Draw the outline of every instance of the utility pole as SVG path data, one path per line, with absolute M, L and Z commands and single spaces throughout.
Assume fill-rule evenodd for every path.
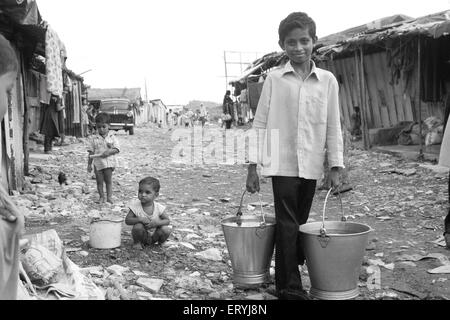
M 226 80 L 225 91 L 226 91 L 228 87 L 228 77 L 227 66 L 226 51 L 224 51 L 224 57 L 225 73 L 225 82 Z
M 144 79 L 145 83 L 145 101 L 148 102 L 147 87 L 147 85 L 146 78 Z
M 257 52 L 253 52 L 233 51 L 224 51 L 225 76 L 226 85 L 224 90 L 228 90 L 229 84 L 229 78 L 236 78 L 240 76 L 247 67 L 250 65 L 257 59 L 261 56 L 261 54 Z M 240 72 L 241 74 L 237 75 L 230 75 L 229 73 L 229 69 L 228 69 L 230 65 L 239 65 L 240 67 Z M 239 60 L 233 60 L 227 59 L 227 54 L 239 54 Z M 248 54 L 253 56 L 251 58 L 247 56 L 247 59 L 243 59 L 242 55 L 244 54 Z M 253 57 L 254 54 L 254 59 Z

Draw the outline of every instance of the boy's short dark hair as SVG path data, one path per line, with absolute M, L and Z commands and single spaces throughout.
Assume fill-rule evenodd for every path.
M 95 118 L 95 123 L 98 124 L 109 124 L 110 118 L 108 114 L 104 113 L 99 113 Z
M 1 35 L 0 36 L 0 76 L 1 76 L 10 72 L 17 72 L 19 67 L 17 57 L 9 41 Z
M 316 32 L 316 25 L 313 19 L 309 17 L 306 13 L 302 12 L 294 12 L 290 14 L 283 20 L 280 23 L 278 31 L 280 41 L 283 42 L 289 32 L 296 28 L 301 28 L 303 29 L 308 28 L 309 34 L 314 41 L 317 39 Z
M 151 185 L 153 189 L 155 192 L 159 192 L 160 188 L 160 184 L 159 180 L 153 177 L 146 177 L 139 181 L 139 186 L 142 185 L 146 184 Z

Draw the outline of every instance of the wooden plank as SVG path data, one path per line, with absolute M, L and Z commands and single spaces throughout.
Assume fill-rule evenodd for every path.
M 362 125 L 362 129 L 363 137 L 364 149 L 367 150 L 371 147 L 369 132 L 367 125 L 367 113 L 368 107 L 367 100 L 368 102 L 367 95 L 367 91 L 365 85 L 365 80 L 364 82 L 365 77 L 362 77 L 361 85 L 362 87 L 362 91 L 361 89 L 362 95 L 361 115 Z M 365 73 L 364 62 L 364 53 L 362 48 L 360 48 L 360 69 L 362 73 Z
M 384 126 L 382 114 L 381 109 L 381 103 L 379 99 L 375 74 L 373 62 L 371 55 L 366 55 L 364 60 L 365 76 L 366 86 L 369 93 L 368 99 L 370 108 L 372 111 L 374 122 L 374 127 L 377 128 Z
M 388 108 L 385 90 L 383 80 L 384 78 L 380 69 L 378 65 L 378 60 L 375 53 L 367 57 L 370 61 L 373 66 L 373 72 L 376 85 L 376 89 L 379 99 L 378 98 L 381 113 L 382 127 L 390 127 L 391 123 L 388 111 Z
M 346 73 L 349 85 L 349 88 L 352 100 L 352 105 L 354 106 L 358 105 L 358 96 L 356 90 L 357 86 L 356 85 L 356 74 L 353 57 L 349 58 L 347 58 L 343 60 Z M 353 109 L 352 112 L 353 114 Z
M 355 51 L 354 54 L 353 61 L 355 73 L 355 87 L 357 98 L 356 105 L 359 106 L 359 107 L 361 111 L 362 102 L 361 87 L 361 83 L 363 76 L 362 74 L 361 76 L 361 67 L 360 62 L 358 56 L 358 51 Z M 371 109 L 369 102 L 368 95 L 366 95 L 366 97 L 368 109 Z M 371 124 L 368 124 L 368 129 L 373 127 L 373 123 L 369 123 Z
M 346 102 L 345 99 L 345 95 L 343 91 L 342 85 L 339 83 L 339 89 L 340 87 L 339 96 L 340 112 L 344 117 L 344 121 L 347 127 L 350 128 L 350 121 L 348 117 L 345 113 L 345 106 Z M 338 74 L 339 76 L 334 59 L 333 61 L 329 61 L 328 65 L 329 69 L 335 76 L 338 80 L 339 82 Z
M 360 110 L 362 103 L 361 81 L 364 81 L 363 85 L 365 89 L 366 117 L 366 121 L 367 129 L 373 128 L 374 124 L 373 118 L 373 114 L 366 81 L 365 78 L 361 79 L 360 74 L 361 70 L 361 66 L 358 67 L 358 64 L 360 64 L 359 59 L 354 57 L 350 58 L 351 64 L 349 67 L 350 71 L 349 72 L 352 76 L 351 80 L 352 88 L 352 92 L 354 95 L 354 106 L 360 106 Z
M 409 94 L 408 93 L 404 93 L 403 97 L 404 101 L 405 111 L 405 120 L 408 121 L 414 121 L 413 110 L 413 108 L 411 104 L 411 98 Z
M 398 80 L 394 79 L 393 80 L 391 76 L 389 76 L 390 81 L 394 81 L 391 85 L 393 89 L 394 97 L 396 105 L 398 122 L 399 121 L 406 121 L 405 101 L 403 97 L 403 79 L 401 76 Z M 388 68 L 389 72 L 391 72 L 392 71 Z
M 348 83 L 342 61 L 339 59 L 340 60 L 335 60 L 335 64 L 337 68 L 338 73 L 342 78 L 343 83 L 341 84 L 342 92 L 344 99 L 345 102 L 342 109 L 343 109 L 344 115 L 346 119 L 346 121 L 350 119 L 350 114 L 349 110 L 353 110 L 353 107 L 350 94 L 348 88 Z
M 361 107 L 361 101 L 359 95 L 360 95 L 358 83 L 357 82 L 359 77 L 357 77 L 355 68 L 355 64 L 354 57 L 343 59 L 343 67 L 345 68 L 346 80 L 351 98 L 352 104 L 351 110 L 349 110 L 349 114 L 350 118 L 354 112 L 354 107 L 357 106 Z M 368 120 L 370 120 L 370 116 L 369 118 Z
M 387 53 L 384 52 L 376 54 L 376 58 L 379 64 L 379 69 L 380 67 L 381 74 L 383 81 L 385 95 L 388 105 L 388 109 L 390 121 L 391 126 L 398 123 L 398 118 L 396 109 L 396 105 L 395 101 L 392 87 L 389 83 L 390 77 L 390 72 L 387 66 L 386 54 Z

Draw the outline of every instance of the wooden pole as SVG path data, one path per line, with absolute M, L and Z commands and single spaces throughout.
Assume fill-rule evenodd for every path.
M 421 103 L 421 42 L 420 33 L 418 36 L 418 71 L 417 92 L 417 104 L 418 112 L 419 130 L 420 134 L 419 135 L 419 147 L 420 145 L 419 152 L 419 159 L 423 159 L 423 152 L 422 131 L 422 124 Z
M 367 125 L 366 113 L 366 98 L 364 74 L 364 56 L 363 49 L 361 46 L 360 51 L 360 77 L 361 99 L 361 116 L 363 131 L 363 139 L 364 149 L 368 151 L 370 143 Z
M 24 55 L 21 48 L 21 70 L 23 82 L 22 89 L 24 107 L 23 122 L 23 139 L 22 137 L 23 144 L 23 148 L 24 162 L 23 167 L 25 176 L 29 176 L 29 108 L 27 98 L 27 88 L 26 90 L 27 81 L 25 65 L 24 59 Z
M 225 78 L 226 84 L 225 91 L 228 90 L 228 80 L 227 67 L 226 52 L 225 50 L 224 53 L 224 57 L 225 73 Z

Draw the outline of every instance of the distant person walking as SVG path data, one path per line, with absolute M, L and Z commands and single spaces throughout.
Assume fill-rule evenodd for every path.
M 233 120 L 232 113 L 233 115 L 233 101 L 231 97 L 230 98 L 231 93 L 230 90 L 227 90 L 223 100 L 223 113 L 224 115 L 223 120 L 226 126 L 226 129 L 231 129 L 231 125 Z
M 207 120 L 208 113 L 206 109 L 206 108 L 202 102 L 200 105 L 200 119 L 202 127 L 204 127 L 205 124 Z
M 49 154 L 52 150 L 53 140 L 58 137 L 61 137 L 61 133 L 60 129 L 62 129 L 60 123 L 60 118 L 58 109 L 61 104 L 61 98 L 55 95 L 51 95 L 49 104 L 45 107 L 43 116 L 40 128 L 40 133 L 44 135 L 44 152 Z

